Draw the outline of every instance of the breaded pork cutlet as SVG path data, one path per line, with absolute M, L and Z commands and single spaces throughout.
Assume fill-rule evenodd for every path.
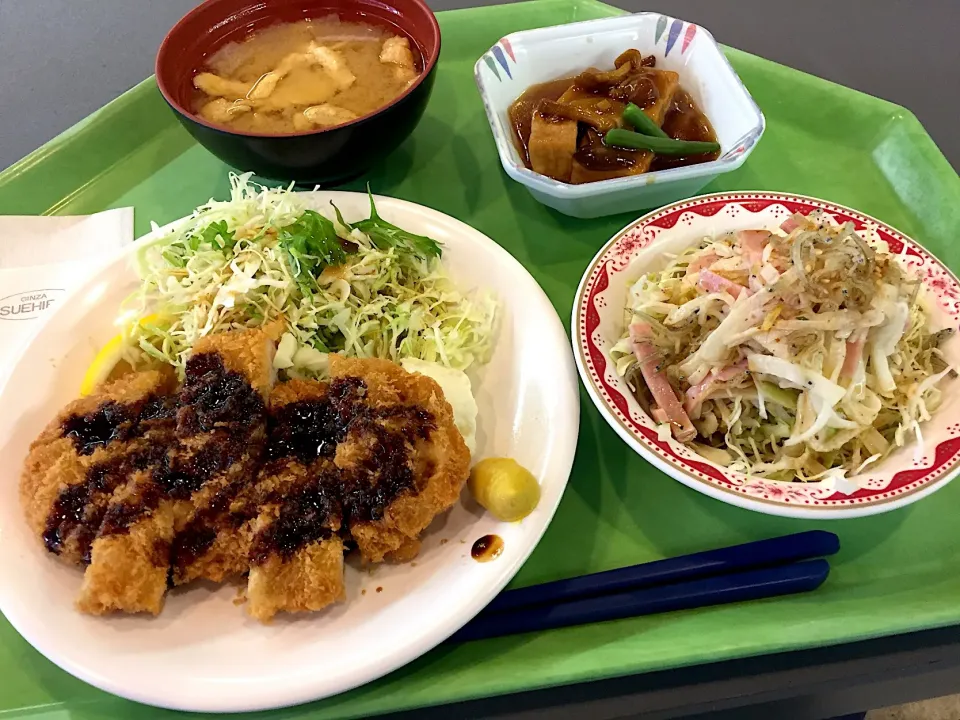
M 155 454 L 150 448 L 170 442 L 174 425 L 164 396 L 173 389 L 173 372 L 148 371 L 128 374 L 99 388 L 96 393 L 72 402 L 52 421 L 32 445 L 21 480 L 20 497 L 29 525 L 49 550 L 68 563 L 88 564 L 91 544 L 98 530 L 112 493 L 126 482 L 129 467 L 148 465 Z
M 265 622 L 278 612 L 316 611 L 345 597 L 343 570 L 344 545 L 338 534 L 341 524 L 338 478 L 333 462 L 340 419 L 338 407 L 330 402 L 328 383 L 292 380 L 275 387 L 270 399 L 269 436 L 264 465 L 258 477 L 253 495 L 259 511 L 254 528 L 255 534 L 250 554 L 250 570 L 247 589 L 248 613 Z
M 169 580 L 178 584 L 198 577 L 219 581 L 246 568 L 246 549 L 250 541 L 238 537 L 240 524 L 230 515 L 232 501 L 254 480 L 265 438 L 266 417 L 264 400 L 273 383 L 272 360 L 276 338 L 269 331 L 253 330 L 207 336 L 196 343 L 185 368 L 185 379 L 177 398 L 176 439 L 155 469 L 133 473 L 129 482 L 114 496 L 94 544 L 77 605 L 82 611 L 98 614 L 113 611 L 159 613 Z
M 331 392 L 347 392 L 353 399 L 352 418 L 336 451 L 335 462 L 341 474 L 344 521 L 364 560 L 369 562 L 408 561 L 419 552 L 419 535 L 437 515 L 451 507 L 458 499 L 469 472 L 470 453 L 454 421 L 453 412 L 440 387 L 432 378 L 406 371 L 391 361 L 347 358 L 337 355 L 330 355 Z
M 419 535 L 435 516 L 456 502 L 468 474 L 469 454 L 440 388 L 432 379 L 409 373 L 390 361 L 341 358 L 333 354 L 330 359 L 331 383 L 292 381 L 276 387 L 271 398 L 267 460 L 256 487 L 261 509 L 252 549 L 247 595 L 250 615 L 265 621 L 277 612 L 317 610 L 343 597 L 343 538 L 355 541 L 365 561 L 410 560 L 419 552 Z
M 458 498 L 467 476 L 470 457 L 439 384 L 390 362 L 330 356 L 330 383 L 294 380 L 274 388 L 272 362 L 277 333 L 270 329 L 215 334 L 197 342 L 187 363 L 183 385 L 173 393 L 171 373 L 133 373 L 66 407 L 31 447 L 21 483 L 21 497 L 29 524 L 50 550 L 69 561 L 88 565 L 76 606 L 84 612 L 160 612 L 168 586 L 203 578 L 217 582 L 249 571 L 247 592 L 250 615 L 265 621 L 278 612 L 315 611 L 344 598 L 343 557 L 347 544 L 355 544 L 366 562 L 410 560 L 419 550 L 419 534 Z

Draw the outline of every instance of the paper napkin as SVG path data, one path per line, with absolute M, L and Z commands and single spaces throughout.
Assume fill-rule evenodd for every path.
M 120 208 L 86 216 L 0 216 L 0 386 L 29 340 L 70 292 L 80 285 L 121 248 L 133 241 L 133 208 Z

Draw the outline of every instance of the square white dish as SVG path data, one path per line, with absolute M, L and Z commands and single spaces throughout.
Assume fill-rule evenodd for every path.
M 764 116 L 708 31 L 696 25 L 656 13 L 641 13 L 513 33 L 503 38 L 475 63 L 475 76 L 504 170 L 509 176 L 526 187 L 540 203 L 573 217 L 588 218 L 651 208 L 694 195 L 718 175 L 740 168 L 766 129 Z M 679 72 L 681 86 L 688 91 L 712 123 L 721 146 L 721 158 L 711 162 L 574 186 L 528 170 L 516 147 L 507 108 L 532 84 L 577 74 L 588 67 L 612 67 L 615 58 L 630 47 L 656 57 L 656 68 Z

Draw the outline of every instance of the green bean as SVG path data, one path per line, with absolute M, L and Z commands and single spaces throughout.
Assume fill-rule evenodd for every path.
M 643 110 L 633 103 L 629 103 L 626 107 L 623 113 L 623 119 L 628 123 L 633 126 L 636 131 L 648 136 L 664 138 L 670 138 Z
M 642 150 L 650 150 L 659 155 L 682 156 L 698 155 L 716 152 L 720 150 L 720 144 L 713 142 L 674 140 L 669 138 L 653 137 L 621 129 L 611 129 L 604 137 L 604 145 L 627 149 Z

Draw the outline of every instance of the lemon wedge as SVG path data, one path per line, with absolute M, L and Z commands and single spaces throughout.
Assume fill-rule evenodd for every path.
M 129 342 L 124 333 L 118 333 L 107 342 L 98 352 L 86 371 L 80 385 L 80 396 L 86 396 L 92 394 L 98 386 L 110 378 L 111 374 L 116 368 L 121 360 Z M 139 319 L 138 324 L 143 325 L 153 321 L 157 318 L 157 314 L 151 314 Z

